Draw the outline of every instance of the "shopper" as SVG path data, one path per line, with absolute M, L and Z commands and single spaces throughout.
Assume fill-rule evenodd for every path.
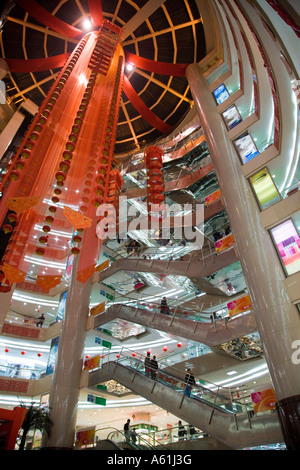
M 187 373 L 185 377 L 185 385 L 186 383 L 185 390 L 185 395 L 189 397 L 191 393 L 192 386 L 196 384 L 194 376 L 191 370 L 192 369 L 187 369 Z
M 124 425 L 124 427 L 123 427 L 126 440 L 126 443 L 130 444 L 131 429 L 130 428 L 130 419 L 127 419 L 127 421 Z
M 45 320 L 45 317 L 43 313 L 42 313 L 40 317 L 39 317 L 37 322 L 36 323 L 37 328 L 39 326 L 41 326 L 42 327 Z
M 147 355 L 144 361 L 145 369 L 145 373 L 147 377 L 150 377 L 151 373 L 151 363 L 150 352 L 147 352 Z
M 154 357 L 151 360 L 151 377 L 154 381 L 155 380 L 157 375 L 158 365 L 156 358 L 156 356 L 152 356 Z
M 178 425 L 178 436 L 179 440 L 183 440 L 184 438 L 185 433 L 185 429 L 183 425 L 181 420 L 179 420 Z
M 137 434 L 134 428 L 131 432 L 131 440 L 133 444 L 136 444 L 137 436 Z
M 163 297 L 163 298 L 161 302 L 160 308 L 160 312 L 165 314 L 169 315 L 170 313 L 169 307 L 167 303 L 166 297 Z

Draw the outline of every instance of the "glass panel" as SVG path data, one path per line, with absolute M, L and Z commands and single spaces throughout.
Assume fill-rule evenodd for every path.
M 281 258 L 284 267 L 287 274 L 290 275 L 300 270 L 300 238 L 296 228 L 292 219 L 289 219 L 283 223 L 272 229 L 271 228 L 271 233 L 276 244 L 277 249 Z
M 264 209 L 279 201 L 281 198 L 275 185 L 266 167 L 250 177 L 250 181 L 259 203 L 262 209 Z

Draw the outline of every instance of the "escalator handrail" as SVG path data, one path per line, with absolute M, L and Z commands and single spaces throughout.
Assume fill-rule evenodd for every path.
M 127 367 L 144 376 L 145 375 L 142 369 L 144 368 L 144 363 L 138 359 L 125 356 L 122 360 L 122 358 L 112 361 L 114 362 L 123 366 L 123 367 Z M 213 391 L 202 386 L 202 385 L 197 384 L 192 388 L 197 388 L 202 392 L 211 394 L 215 398 L 215 402 L 218 398 L 224 400 L 230 404 L 235 404 L 245 407 L 245 405 L 237 401 L 232 399 L 229 397 Z M 208 404 L 212 407 L 220 410 L 223 412 L 234 414 L 238 414 L 234 410 L 230 411 L 221 407 L 202 398 L 202 399 L 192 395 L 192 398 L 196 398 L 206 404 Z M 185 380 L 172 374 L 166 374 L 162 369 L 158 369 L 158 371 L 165 375 L 169 378 L 174 380 L 178 382 L 179 380 L 183 385 Z M 142 368 L 136 368 L 132 366 L 128 366 L 121 363 L 126 360 L 137 362 L 142 365 Z M 163 381 L 160 382 L 166 385 L 166 386 L 170 386 L 170 384 Z M 157 382 L 158 381 L 156 377 Z

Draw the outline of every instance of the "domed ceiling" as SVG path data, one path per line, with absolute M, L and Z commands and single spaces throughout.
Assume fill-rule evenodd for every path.
M 132 151 L 153 142 L 176 126 L 191 108 L 192 98 L 188 83 L 183 73 L 174 73 L 171 64 L 189 64 L 201 60 L 205 54 L 205 44 L 202 21 L 195 0 L 23 0 L 8 1 L 1 8 L 1 57 L 7 61 L 10 70 L 5 79 L 7 100 L 17 107 L 27 98 L 39 106 L 44 99 L 61 67 L 37 71 L 31 66 L 30 59 L 40 59 L 61 56 L 71 52 L 79 41 L 87 32 L 97 28 L 93 27 L 102 17 L 123 28 L 122 41 L 127 65 L 124 72 L 147 112 L 145 115 L 123 91 L 120 105 L 118 129 L 115 150 L 116 155 Z M 141 62 L 130 70 L 128 66 L 137 57 L 149 60 Z M 148 119 L 149 113 L 161 123 L 165 123 L 163 127 L 153 125 L 153 121 Z M 150 64 L 149 68 L 144 63 Z

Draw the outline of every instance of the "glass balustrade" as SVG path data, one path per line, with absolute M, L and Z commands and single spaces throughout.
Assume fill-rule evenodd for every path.
M 232 392 L 230 389 L 207 382 L 205 382 L 205 386 L 197 384 L 192 387 L 189 397 L 220 411 L 233 414 L 245 412 L 252 408 L 238 400 L 232 398 Z M 109 352 L 105 357 L 105 359 L 102 363 L 113 360 L 119 364 L 132 370 L 141 375 L 146 375 L 144 364 L 144 360 L 136 357 L 133 357 L 129 350 L 124 349 L 118 354 L 119 358 L 117 360 L 113 358 L 113 354 Z M 186 395 L 186 384 L 184 378 L 165 372 L 160 366 L 155 374 L 154 381 L 167 387 L 182 395 L 183 399 Z
M 42 378 L 46 372 L 44 368 L 30 367 L 25 365 L 15 364 L 4 364 L 0 366 L 0 376 L 5 377 L 36 380 Z

